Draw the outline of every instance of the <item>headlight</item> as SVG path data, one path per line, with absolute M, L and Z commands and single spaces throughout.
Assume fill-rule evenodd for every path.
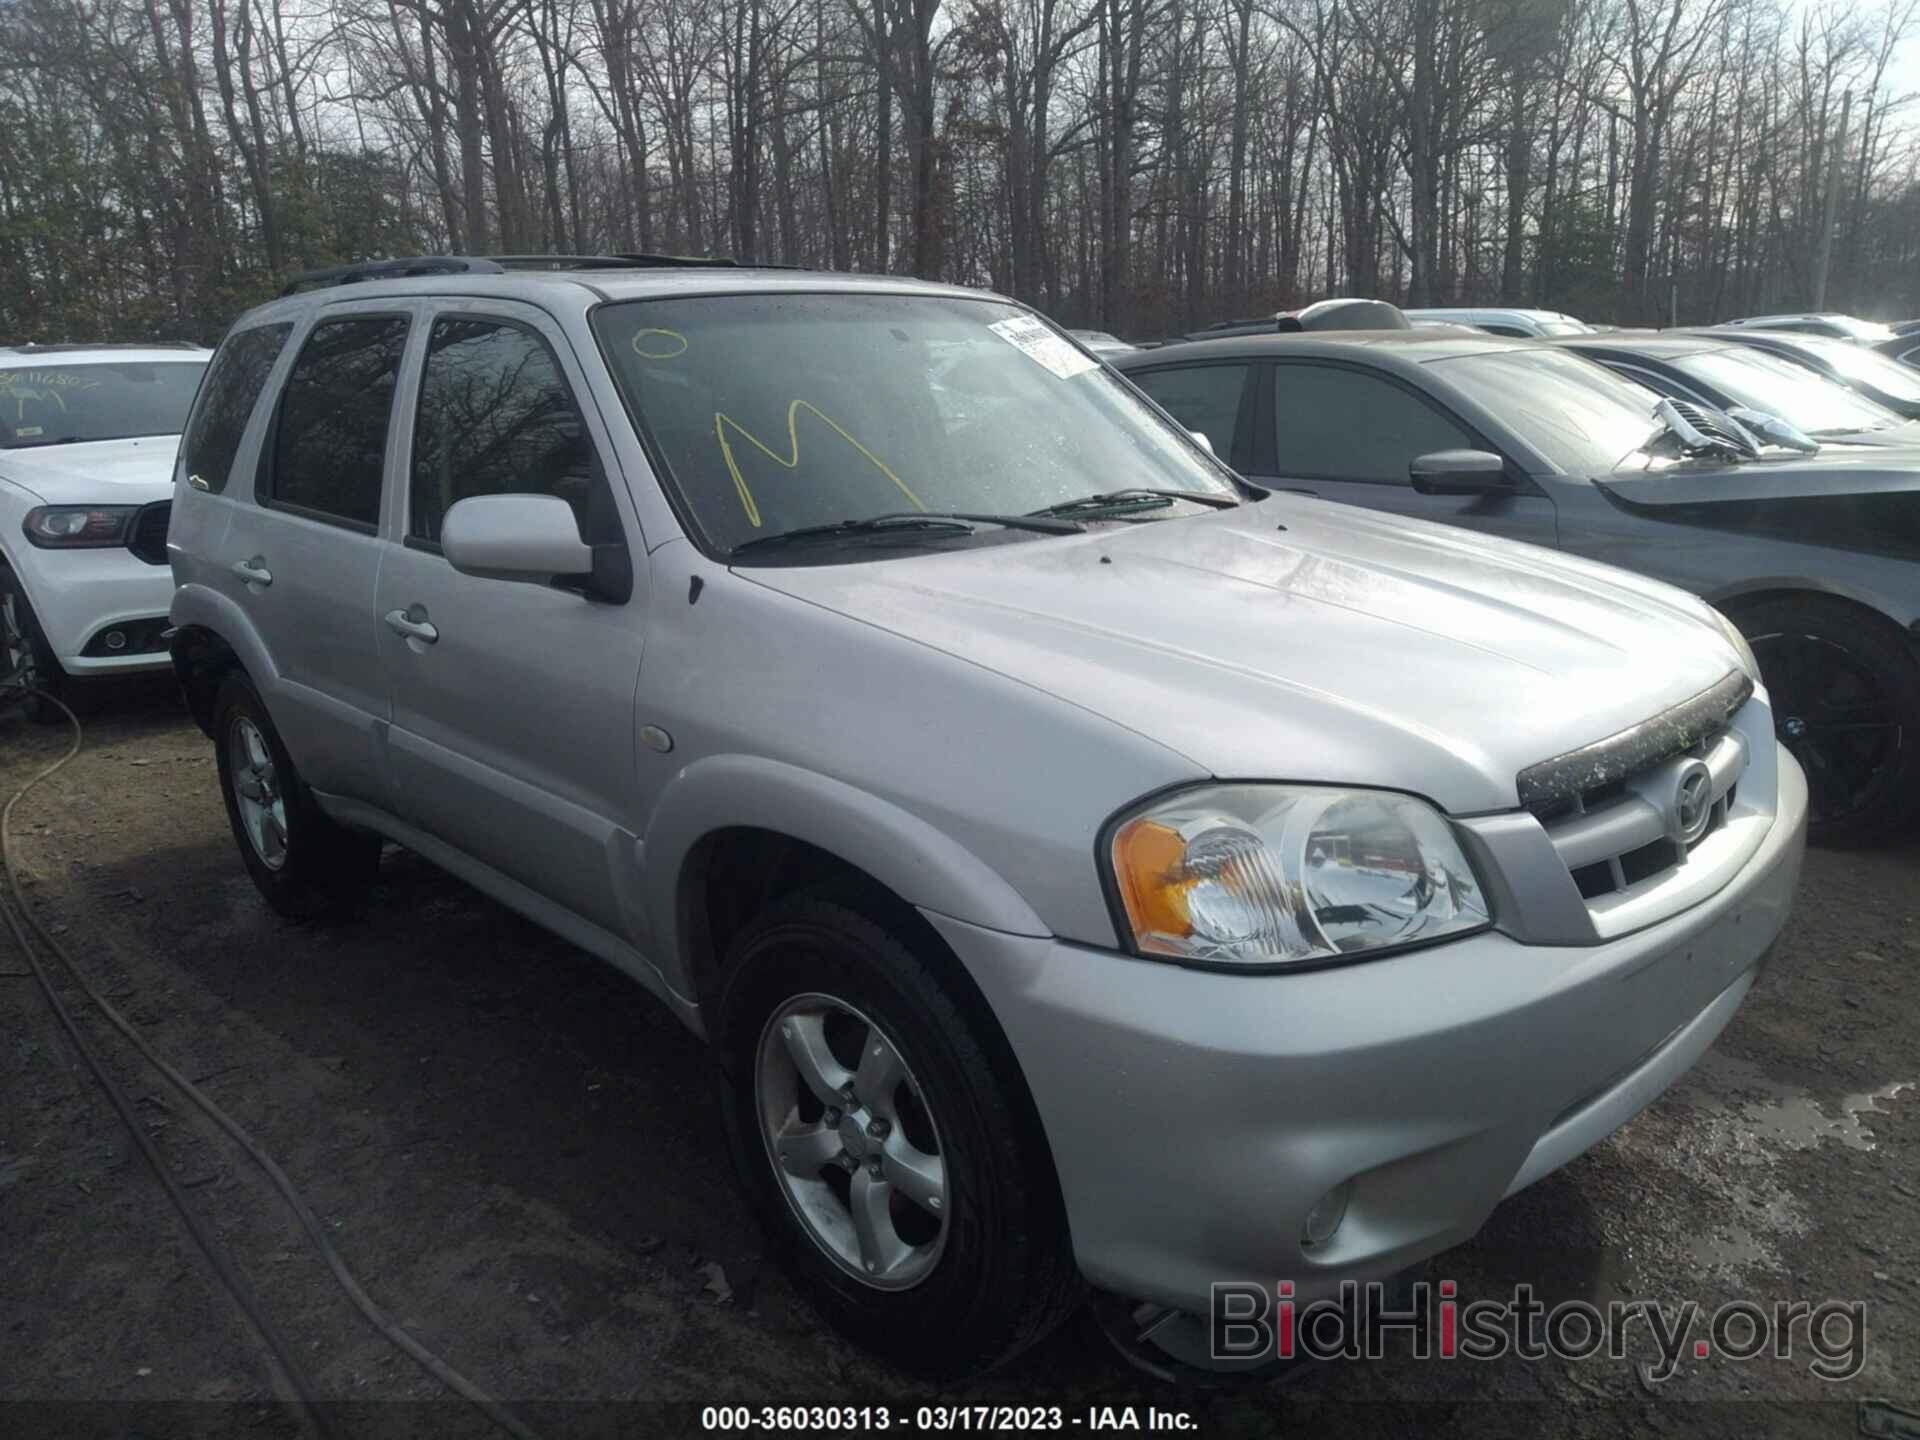
M 30 510 L 23 520 L 23 530 L 30 543 L 41 548 L 99 548 L 122 545 L 131 518 L 139 508 L 132 506 L 48 506 Z
M 1490 924 L 1489 908 L 1472 869 L 1442 814 L 1422 801 L 1392 792 L 1284 785 L 1248 784 L 1205 788 L 1162 798 L 1113 829 L 1107 860 L 1138 953 L 1230 966 L 1273 966 L 1345 957 L 1464 934 Z
M 1758 664 L 1747 640 L 1730 619 L 1716 608 L 1709 607 L 1712 617 L 1722 634 L 1735 651 L 1747 676 L 1757 684 L 1761 681 Z

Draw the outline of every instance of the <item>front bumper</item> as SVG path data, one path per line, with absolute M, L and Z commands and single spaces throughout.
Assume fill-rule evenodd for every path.
M 148 564 L 123 547 L 63 551 L 38 549 L 22 557 L 20 574 L 35 612 L 62 669 L 72 675 L 105 674 L 168 668 L 170 661 L 165 643 L 157 638 L 165 626 L 174 588 L 171 566 Z M 114 629 L 123 629 L 128 643 L 120 650 L 109 650 L 103 641 Z
M 1648 928 L 1588 948 L 1526 946 L 1494 931 L 1414 953 L 1292 975 L 1239 976 L 1191 970 L 1051 940 L 1002 934 L 929 915 L 970 971 L 1005 1029 L 1034 1096 L 1062 1184 L 1079 1267 L 1096 1287 L 1204 1314 L 1212 1282 L 1293 1280 L 1302 1300 L 1336 1292 L 1340 1280 L 1382 1278 L 1471 1237 L 1499 1201 L 1597 1143 L 1651 1102 L 1713 1042 L 1751 986 L 1787 917 L 1805 845 L 1806 785 L 1796 763 L 1780 751 L 1776 820 L 1750 861 L 1713 897 Z M 1328 1242 L 1308 1250 L 1300 1243 L 1306 1216 L 1331 1188 L 1353 1182 L 1345 1220 Z

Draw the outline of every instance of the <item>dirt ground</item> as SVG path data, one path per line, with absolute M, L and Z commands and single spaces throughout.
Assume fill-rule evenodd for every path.
M 1170 1390 L 1126 1368 L 1089 1330 L 1072 1328 L 994 1377 L 936 1395 L 832 1337 L 772 1267 L 732 1186 L 702 1049 L 639 987 L 411 856 L 389 849 L 370 915 L 337 931 L 295 928 L 263 907 L 240 865 L 219 799 L 211 749 L 162 684 L 111 698 L 90 721 L 84 755 L 19 807 L 14 830 L 32 904 L 152 1043 L 249 1126 L 303 1188 L 371 1293 L 427 1344 L 507 1401 L 542 1435 L 699 1434 L 703 1405 L 938 1403 L 1061 1404 L 1070 1429 L 1095 1429 L 1104 1407 L 1185 1412 L 1198 1434 L 1247 1437 L 1309 1427 L 1445 1435 L 1656 1432 L 1920 1435 L 1920 1423 L 1859 1405 L 1875 1398 L 1920 1408 L 1920 847 L 1809 857 L 1794 919 L 1764 980 L 1703 1064 L 1622 1133 L 1496 1210 L 1476 1240 L 1432 1262 L 1469 1299 L 1532 1284 L 1542 1299 L 1698 1301 L 1859 1299 L 1866 1307 L 1865 1367 L 1849 1382 L 1817 1379 L 1808 1357 L 1685 1360 L 1671 1380 L 1653 1381 L 1644 1336 L 1626 1360 L 1388 1360 L 1315 1366 L 1290 1379 L 1210 1392 Z M 300 1428 L 276 1396 L 260 1345 L 204 1264 L 0 930 L 0 1398 L 0 1431 L 17 1435 L 278 1436 Z M 483 1419 L 362 1323 L 256 1169 L 147 1070 L 124 1040 L 91 1014 L 83 1020 L 176 1173 L 304 1358 L 346 1436 L 490 1434 Z M 16 709 L 0 712 L 0 799 L 61 749 L 65 732 L 29 726 Z

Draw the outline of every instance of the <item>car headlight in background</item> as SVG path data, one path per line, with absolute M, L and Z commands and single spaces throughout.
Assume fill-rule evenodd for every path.
M 49 506 L 32 509 L 23 519 L 23 530 L 30 543 L 41 548 L 98 548 L 123 545 L 129 523 L 139 506 Z
M 1722 634 L 1735 651 L 1747 676 L 1757 684 L 1761 682 L 1760 671 L 1755 657 L 1747 640 L 1731 620 L 1717 608 L 1709 607 L 1712 617 Z
M 1445 817 L 1424 801 L 1392 792 L 1292 785 L 1245 784 L 1203 788 L 1164 797 L 1114 828 L 1107 858 L 1135 947 L 1141 954 L 1223 965 L 1274 966 L 1347 957 L 1464 934 L 1490 924 L 1489 904 Z

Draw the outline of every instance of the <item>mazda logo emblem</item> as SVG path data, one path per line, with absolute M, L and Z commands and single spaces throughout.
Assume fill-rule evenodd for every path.
M 1691 760 L 1681 767 L 1677 775 L 1670 814 L 1670 831 L 1672 838 L 1684 846 L 1691 845 L 1705 833 L 1712 814 L 1712 790 L 1711 775 L 1705 764 L 1697 760 Z

